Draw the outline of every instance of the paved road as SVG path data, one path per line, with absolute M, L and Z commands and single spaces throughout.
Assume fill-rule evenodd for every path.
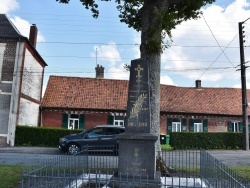
M 250 166 L 250 151 L 240 150 L 210 150 L 209 153 L 221 162 L 227 165 L 228 166 Z
M 1 148 L 0 149 L 0 164 L 6 164 L 15 165 L 13 164 L 22 165 L 26 165 L 31 166 L 47 160 L 53 159 L 57 156 L 63 154 L 56 148 L 36 147 L 3 147 Z
M 4 147 L 0 148 L 0 164 L 11 164 L 28 165 L 33 165 L 46 160 L 53 159 L 57 156 L 63 154 L 57 148 L 37 147 Z M 209 150 L 208 152 L 220 161 L 229 166 L 250 166 L 250 151 L 240 150 Z

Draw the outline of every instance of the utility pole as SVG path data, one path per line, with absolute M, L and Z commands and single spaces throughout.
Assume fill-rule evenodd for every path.
M 239 22 L 239 36 L 240 50 L 241 68 L 241 77 L 242 95 L 242 103 L 243 121 L 243 149 L 245 150 L 249 150 L 249 139 L 248 120 L 248 113 L 247 109 L 248 105 L 247 100 L 246 79 L 246 75 L 245 71 L 246 67 L 245 65 L 244 48 L 244 39 L 243 41 L 244 36 L 243 33 L 244 33 L 243 29 L 244 27 L 242 26 L 245 21 L 243 22 Z

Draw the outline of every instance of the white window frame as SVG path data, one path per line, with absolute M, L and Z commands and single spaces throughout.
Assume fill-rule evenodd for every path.
M 116 116 L 114 116 L 114 124 L 115 126 L 119 126 L 124 127 L 124 118 L 122 115 L 121 117 L 123 117 L 123 120 L 117 119 L 116 120 Z M 120 117 L 120 116 L 119 116 L 119 117 Z
M 240 124 L 239 123 L 241 122 L 236 121 L 234 122 L 232 122 L 232 128 L 233 130 L 231 131 L 236 132 L 240 132 Z
M 68 123 L 68 129 L 74 130 L 75 129 L 79 129 L 79 118 L 69 118 Z M 75 128 L 76 122 L 78 122 L 78 127 Z M 72 125 L 71 123 L 72 121 Z
M 172 122 L 172 132 L 181 132 L 181 122 Z
M 124 127 L 124 120 L 114 120 L 114 125 Z
M 194 132 L 203 132 L 203 123 L 194 123 Z

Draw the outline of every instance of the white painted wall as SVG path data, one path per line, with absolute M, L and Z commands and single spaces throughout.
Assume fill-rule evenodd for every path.
M 39 101 L 40 99 L 40 93 L 42 85 L 42 78 L 43 68 L 32 55 L 26 48 L 25 56 L 24 65 L 23 77 L 22 82 L 21 94 L 22 93 L 34 99 Z
M 34 99 L 38 101 L 40 101 L 40 96 L 42 84 L 42 80 L 43 68 L 27 49 L 26 48 L 24 63 L 24 68 L 22 82 L 21 93 Z M 39 104 L 23 98 L 20 99 L 20 104 L 18 122 L 17 124 L 20 125 L 37 126 L 38 124 L 39 112 Z
M 37 126 L 39 114 L 39 105 L 37 104 L 22 98 L 21 97 L 20 104 L 20 109 L 19 114 L 18 125 L 24 125 L 33 126 Z

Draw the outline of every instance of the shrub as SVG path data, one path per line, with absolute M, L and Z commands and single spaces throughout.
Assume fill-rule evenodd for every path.
M 227 149 L 242 149 L 243 147 L 243 134 L 241 133 L 227 133 L 229 132 L 223 133 L 214 133 L 204 132 L 200 133 L 180 132 L 175 132 L 170 134 L 170 145 L 175 149 Z
M 22 126 L 18 126 L 16 127 L 15 138 L 15 146 L 40 146 L 53 147 L 57 147 L 58 145 L 59 138 L 69 134 L 78 133 L 84 130 L 70 130 L 59 128 L 48 128 L 40 127 Z

